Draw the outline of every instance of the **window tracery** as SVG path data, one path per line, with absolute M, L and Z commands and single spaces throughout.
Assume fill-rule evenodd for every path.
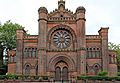
M 57 48 L 63 49 L 69 47 L 70 46 L 71 38 L 70 34 L 66 31 L 64 30 L 60 30 L 56 31 L 53 35 L 53 42 Z

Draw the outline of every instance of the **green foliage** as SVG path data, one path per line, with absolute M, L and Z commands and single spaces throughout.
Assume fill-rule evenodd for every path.
M 100 76 L 107 76 L 108 72 L 104 71 L 100 71 L 102 72 L 98 72 L 97 75 Z
M 6 77 L 6 75 L 0 75 L 0 80 L 7 78 Z
M 26 80 L 37 80 L 41 81 L 48 80 L 48 76 L 41 76 L 43 77 L 39 76 L 28 76 L 27 79 L 25 75 L 17 75 L 13 74 L 9 74 L 7 75 L 0 75 L 0 80 L 7 79 L 13 79 Z M 101 76 L 79 76 L 78 75 L 77 80 L 99 80 L 112 81 L 113 80 L 120 81 L 120 76 L 115 77 Z
M 77 80 L 101 80 L 112 81 L 113 80 L 120 81 L 120 77 L 114 77 L 102 76 L 79 76 L 78 75 Z
M 19 77 L 15 74 L 7 74 L 6 77 L 8 79 L 17 79 Z
M 36 80 L 39 80 L 39 76 L 34 76 L 35 81 Z
M 8 75 L 0 75 L 0 80 L 5 79 L 13 79 L 26 80 L 37 80 L 41 81 L 48 80 L 48 76 L 34 76 L 22 75 L 10 74 L 6 74 Z
M 120 76 L 120 72 L 117 72 L 117 76 Z
M 4 49 L 2 45 L 1 46 L 1 41 L 0 43 L 0 68 L 3 64 L 3 51 Z
M 0 75 L 5 75 L 7 71 L 7 65 L 2 65 L 0 68 Z
M 10 50 L 15 48 L 16 46 L 16 29 L 22 29 L 22 26 L 16 23 L 12 23 L 11 21 L 8 21 L 2 25 L 1 23 L 0 26 L 0 68 L 3 64 L 3 52 L 5 49 L 7 55 L 7 50 L 9 49 Z
M 23 27 L 20 25 L 15 23 L 14 25 L 12 22 L 8 21 L 5 23 L 3 24 L 5 25 L 1 25 L 0 28 L 0 46 L 1 44 L 4 48 L 8 49 L 12 49 L 16 47 L 16 29 L 20 29 Z
M 118 67 L 118 71 L 120 71 L 120 44 L 116 44 L 109 42 L 108 46 L 109 50 L 115 50 L 117 53 L 117 61 Z
M 48 76 L 43 76 L 42 79 L 44 80 L 48 80 Z

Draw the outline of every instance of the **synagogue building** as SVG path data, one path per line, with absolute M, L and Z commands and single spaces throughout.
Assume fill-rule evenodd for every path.
M 54 78 L 54 80 L 68 80 L 74 77 L 76 77 L 82 75 L 89 75 L 87 76 L 96 75 L 99 71 L 104 71 L 108 72 L 108 76 L 116 76 L 117 72 L 116 57 L 116 52 L 108 49 L 108 27 L 101 27 L 98 31 L 98 35 L 90 35 L 86 34 L 86 28 L 87 30 L 86 23 L 86 18 L 85 16 L 86 10 L 83 6 L 77 7 L 75 13 L 65 8 L 65 1 L 61 0 L 59 0 L 58 3 L 58 8 L 49 13 L 48 12 L 47 8 L 41 6 L 38 10 L 38 16 L 39 14 L 38 22 L 39 26 L 38 27 L 38 35 L 27 35 L 24 29 L 18 29 L 16 32 L 17 37 L 16 38 L 17 44 L 15 53 L 9 53 L 8 72 L 9 73 L 14 73 L 18 75 L 22 75 L 47 76 L 51 78 Z

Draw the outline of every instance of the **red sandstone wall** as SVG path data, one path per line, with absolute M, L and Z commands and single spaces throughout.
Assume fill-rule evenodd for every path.
M 10 73 L 14 74 L 16 69 L 16 63 L 9 63 L 8 66 L 8 73 Z

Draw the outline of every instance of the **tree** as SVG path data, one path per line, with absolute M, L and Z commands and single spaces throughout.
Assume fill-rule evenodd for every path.
M 0 62 L 3 61 L 3 51 L 6 50 L 7 52 L 8 48 L 10 50 L 15 48 L 16 46 L 16 29 L 19 29 L 24 28 L 22 26 L 16 23 L 12 23 L 10 20 L 8 21 L 2 25 L 1 23 L 0 26 Z
M 117 59 L 118 71 L 120 71 L 120 44 L 116 44 L 109 42 L 108 47 L 110 50 L 115 50 L 117 53 Z

